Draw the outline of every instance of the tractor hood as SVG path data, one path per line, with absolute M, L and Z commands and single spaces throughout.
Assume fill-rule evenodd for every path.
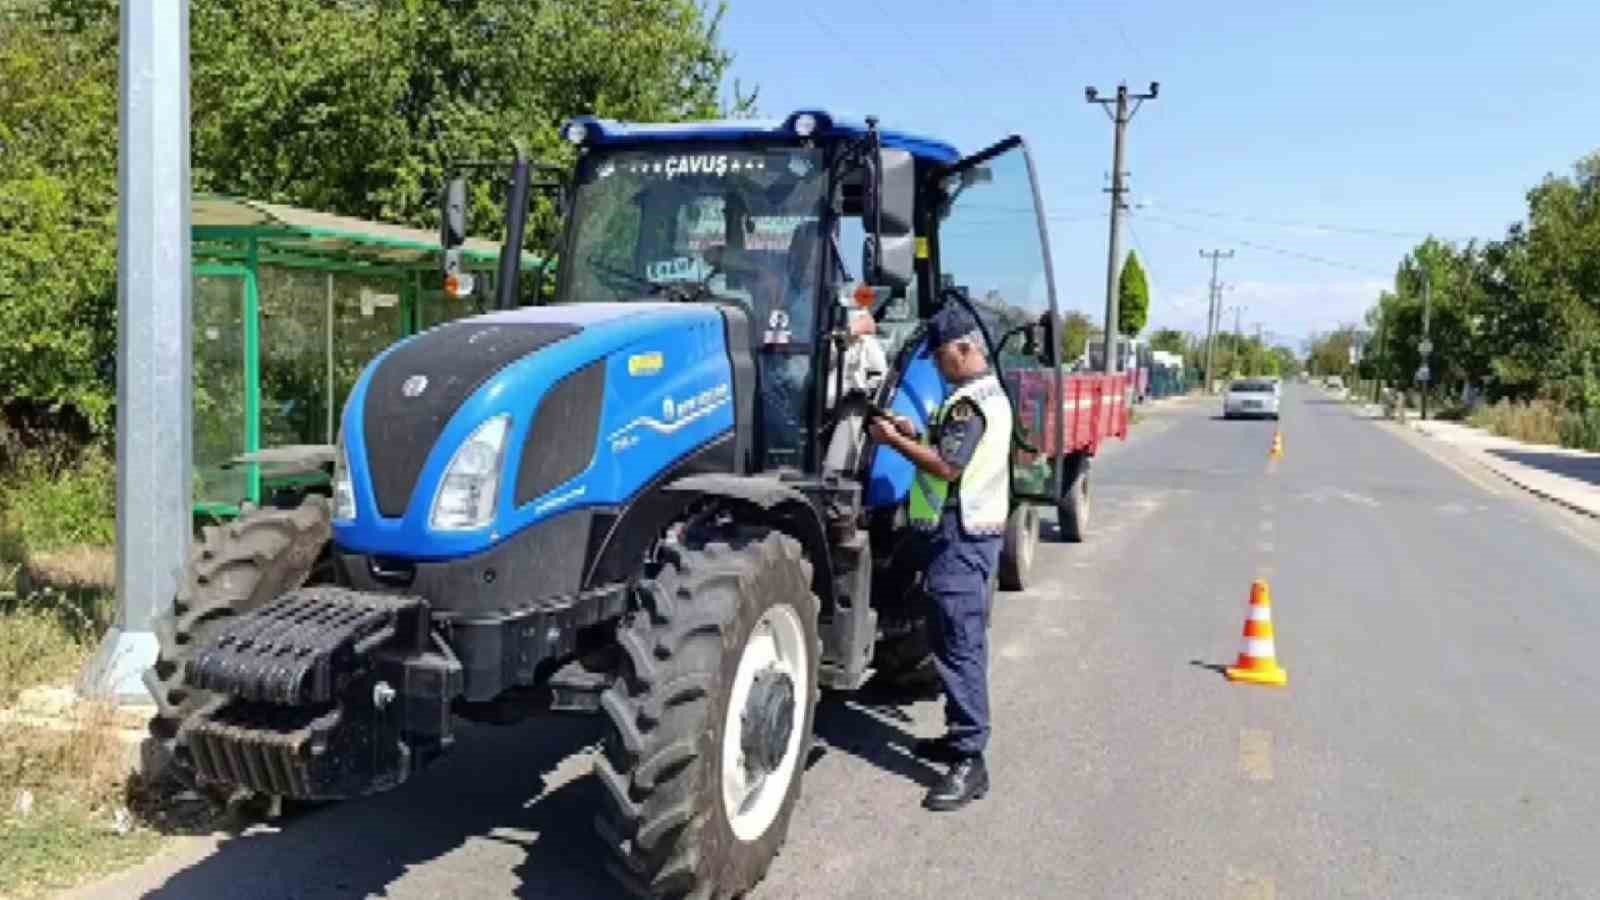
M 368 365 L 353 390 L 340 429 L 357 508 L 354 520 L 335 522 L 336 541 L 347 549 L 406 558 L 445 559 L 485 549 L 540 519 L 585 504 L 622 502 L 635 486 L 611 451 L 609 436 L 628 430 L 646 411 L 655 431 L 704 439 L 732 428 L 731 389 L 724 316 L 715 306 L 677 303 L 635 302 L 535 307 L 499 312 L 445 324 L 395 345 Z M 452 457 L 480 426 L 502 415 L 511 421 L 502 447 L 493 521 L 478 530 L 435 530 L 429 518 Z M 724 399 L 722 414 L 680 424 L 681 410 L 705 406 L 703 397 Z M 629 456 L 628 463 L 644 463 L 644 452 Z

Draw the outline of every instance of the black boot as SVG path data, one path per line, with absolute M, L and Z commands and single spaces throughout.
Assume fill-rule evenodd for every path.
M 948 734 L 935 738 L 928 738 L 918 739 L 913 743 L 912 752 L 916 758 L 937 763 L 952 764 L 960 760 L 964 755 L 952 747 L 952 739 Z
M 949 811 L 959 809 L 974 800 L 982 798 L 989 790 L 989 779 L 982 755 L 970 755 L 963 757 L 953 764 L 948 772 L 940 782 L 930 789 L 924 801 L 924 808 L 935 811 Z

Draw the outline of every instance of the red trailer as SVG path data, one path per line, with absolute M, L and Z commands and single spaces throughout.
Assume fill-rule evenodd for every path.
M 1047 487 L 1059 491 L 1058 513 L 1062 537 L 1071 542 L 1082 542 L 1087 530 L 1089 514 L 1089 463 L 1105 439 L 1127 437 L 1132 386 L 1128 375 L 1080 374 L 1058 374 L 1046 368 L 1012 369 L 1005 374 L 1019 424 L 1034 452 L 1018 450 L 1015 460 L 1016 477 L 1034 482 L 1031 493 Z M 1050 461 L 1061 459 L 1059 489 Z

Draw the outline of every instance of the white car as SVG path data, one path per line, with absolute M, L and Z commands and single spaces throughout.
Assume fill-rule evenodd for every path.
M 1277 382 L 1264 378 L 1249 378 L 1232 381 L 1224 395 L 1223 418 L 1267 417 L 1275 420 L 1279 418 L 1280 390 Z

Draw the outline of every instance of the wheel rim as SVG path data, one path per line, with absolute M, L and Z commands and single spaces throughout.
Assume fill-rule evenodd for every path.
M 1026 506 L 1017 555 L 1020 569 L 1025 572 L 1031 569 L 1035 547 L 1038 522 L 1038 512 L 1032 507 Z
M 1086 472 L 1080 477 L 1078 489 L 1079 493 L 1079 520 L 1082 525 L 1087 525 L 1089 521 L 1090 511 L 1089 477 Z
M 796 772 L 803 729 L 803 718 L 812 682 L 804 629 L 797 611 L 786 603 L 768 608 L 751 631 L 739 659 L 723 729 L 721 779 L 724 808 L 735 836 L 746 843 L 760 838 L 777 818 Z

